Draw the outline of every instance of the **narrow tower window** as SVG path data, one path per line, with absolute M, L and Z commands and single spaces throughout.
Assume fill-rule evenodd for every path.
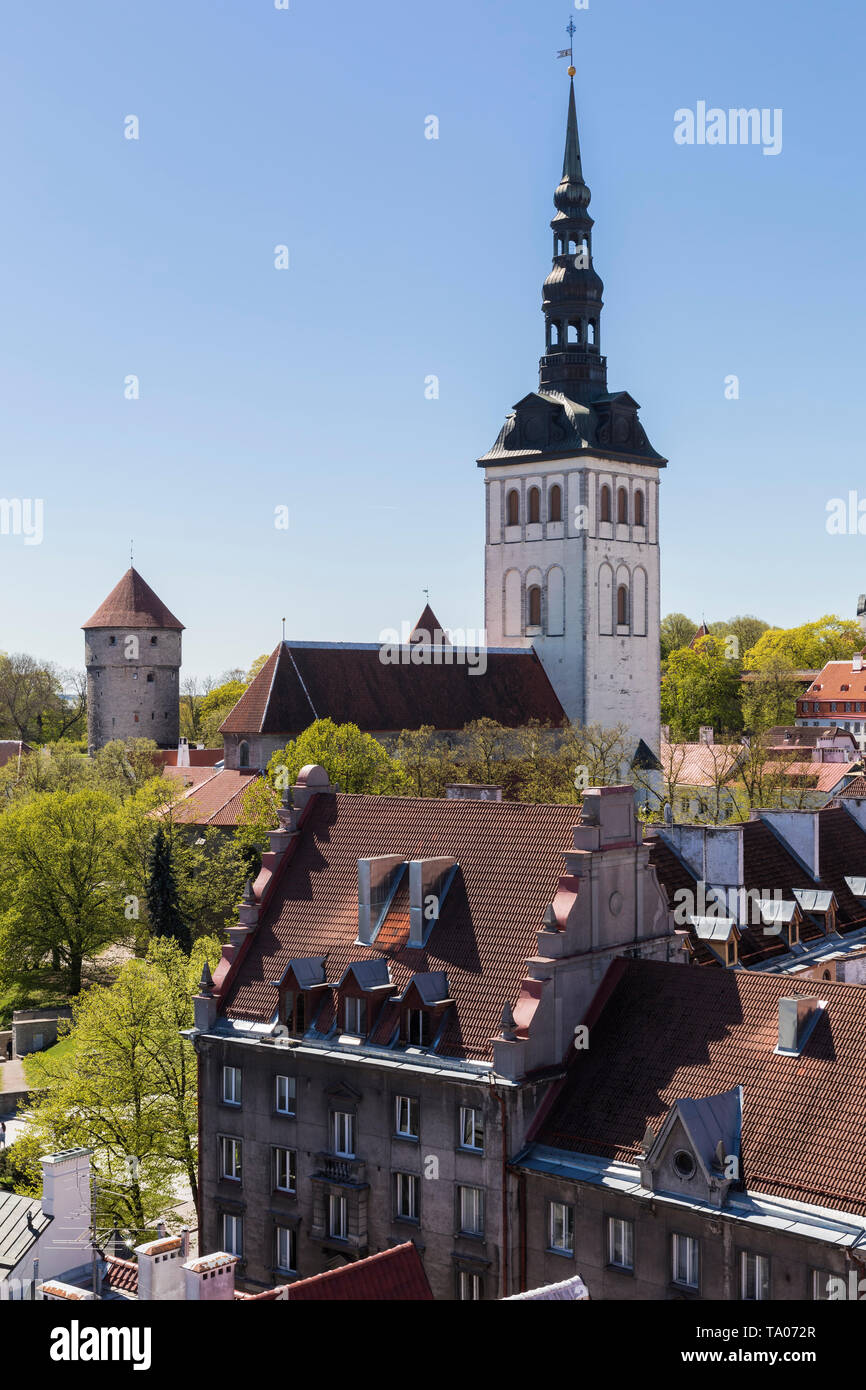
M 591 319 L 587 324 L 587 344 L 590 346 L 595 346 L 596 342 L 596 321 Z
M 617 625 L 621 627 L 628 625 L 628 591 L 625 585 L 620 585 L 617 590 Z
M 637 491 L 635 494 L 634 504 L 635 518 L 635 525 L 643 527 L 645 524 L 645 512 L 644 495 L 642 491 Z
M 562 519 L 561 507 L 562 501 L 562 493 L 560 485 L 553 485 L 549 494 L 549 521 L 554 522 L 560 522 Z
M 538 487 L 533 487 L 529 489 L 528 498 L 528 519 L 529 523 L 537 523 L 540 519 L 540 491 Z
M 600 506 L 600 520 L 603 522 L 611 522 L 611 488 L 606 484 L 601 487 Z
M 508 493 L 507 500 L 507 526 L 513 526 L 519 525 L 519 495 L 517 490 L 513 489 Z
M 568 342 L 571 344 L 580 344 L 580 320 L 570 320 L 568 324 Z
M 618 489 L 617 508 L 617 519 L 619 524 L 628 524 L 628 495 L 625 488 Z
M 239 745 L 239 767 L 244 768 L 249 767 L 249 746 L 246 741 L 242 741 Z
M 533 627 L 541 627 L 541 588 L 537 585 L 533 585 L 528 589 L 527 594 L 528 626 Z

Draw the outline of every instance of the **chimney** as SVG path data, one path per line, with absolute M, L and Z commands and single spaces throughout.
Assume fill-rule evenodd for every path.
M 182 1267 L 184 1282 L 184 1296 L 187 1301 L 234 1301 L 234 1271 L 238 1257 L 222 1252 L 218 1252 L 212 1255 L 187 1261 Z
M 338 786 L 330 783 L 329 775 L 321 765 L 312 764 L 304 766 L 299 772 L 297 781 L 292 789 L 294 806 L 298 812 L 302 811 L 313 794 L 334 794 L 339 790 Z
M 49 1279 L 90 1268 L 91 1184 L 91 1149 L 82 1148 L 60 1152 L 42 1157 L 42 1211 L 54 1219 L 40 1244 L 43 1276 Z
M 179 741 L 177 753 L 177 761 L 176 765 L 179 767 L 190 767 L 189 746 L 187 738 L 181 737 Z
M 862 652 L 858 652 L 853 655 L 852 662 L 852 670 L 855 674 L 861 672 L 863 668 L 863 656 Z
M 778 811 L 761 808 L 757 812 L 757 817 L 766 822 L 776 834 L 802 863 L 814 879 L 820 879 L 819 850 L 819 811 Z
M 670 724 L 662 724 L 660 727 L 660 733 L 661 741 L 669 744 L 671 740 L 670 737 Z
M 178 1301 L 184 1299 L 184 1283 L 182 1247 L 182 1237 L 168 1237 L 143 1244 L 134 1249 L 138 1259 L 138 1283 L 139 1299 L 147 1301 Z
M 714 731 L 712 726 L 699 726 L 699 742 L 708 745 L 714 745 Z
M 779 999 L 778 1010 L 778 1042 L 775 1052 L 794 1056 L 799 1054 L 826 1006 L 826 1002 L 813 997 L 784 997 Z

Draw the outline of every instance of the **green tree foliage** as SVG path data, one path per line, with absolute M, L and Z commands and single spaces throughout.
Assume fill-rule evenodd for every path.
M 309 764 L 319 764 L 327 771 L 332 782 L 337 783 L 344 792 L 357 793 L 400 794 L 405 789 L 405 777 L 401 766 L 372 735 L 362 732 L 352 723 L 338 725 L 328 718 L 312 723 L 297 739 L 273 754 L 268 766 L 268 778 L 279 790 L 294 783 L 301 768 Z
M 797 679 L 797 671 L 821 669 L 827 661 L 848 659 L 863 647 L 863 634 L 858 624 L 833 615 L 826 615 L 816 621 L 788 629 L 768 628 L 745 653 L 745 665 L 754 677 L 744 684 L 743 711 L 745 726 L 760 733 L 775 725 L 793 723 L 796 716 L 796 700 L 803 690 L 802 680 Z
M 768 630 L 769 624 L 753 615 L 739 615 L 725 621 L 714 622 L 709 625 L 710 635 L 726 638 L 731 637 L 736 638 L 736 645 L 729 653 L 736 659 L 742 659 L 747 651 L 757 643 L 763 633 Z
M 221 745 L 220 726 L 242 696 L 246 688 L 246 680 L 233 678 L 216 687 L 200 700 L 199 710 L 201 735 L 207 747 L 217 747 Z
M 715 730 L 735 733 L 742 728 L 742 714 L 740 702 L 740 678 L 743 662 L 729 658 L 724 638 L 708 636 L 698 640 L 694 648 L 686 647 L 672 651 L 668 658 L 661 688 L 662 720 L 671 727 L 673 741 L 695 741 L 701 724 L 712 726 Z
M 192 996 L 205 958 L 213 967 L 221 954 L 217 941 L 199 941 L 188 959 L 173 940 L 152 941 L 146 960 L 128 960 L 111 986 L 90 988 L 75 1004 L 69 1046 L 54 1060 L 50 1051 L 38 1060 L 39 1075 L 28 1128 L 16 1147 L 16 1169 L 26 1168 L 35 1187 L 40 1155 L 69 1147 L 92 1147 L 97 1180 L 97 1221 L 102 1228 L 118 1226 L 125 1235 L 140 1238 L 177 1200 L 177 1182 L 187 1183 L 198 1205 L 197 1155 L 196 1061 L 192 1045 L 180 1036 L 181 1029 L 192 1027 Z
M 683 613 L 673 613 L 667 615 L 661 620 L 660 633 L 661 658 L 664 663 L 671 651 L 688 646 L 697 630 L 697 625 Z
M 153 835 L 148 859 L 146 896 L 149 927 L 154 936 L 171 938 L 185 951 L 189 950 L 191 942 L 190 930 L 181 912 L 176 874 L 171 841 L 161 824 Z
M 68 993 L 76 995 L 81 988 L 83 963 L 109 945 L 127 938 L 130 924 L 124 915 L 124 884 L 119 842 L 118 808 L 113 798 L 101 791 L 86 789 L 72 792 L 48 792 L 10 807 L 0 818 L 0 973 L 5 968 L 39 970 L 48 959 L 65 972 Z
M 0 738 L 20 739 L 33 744 L 70 737 L 79 738 L 85 730 L 85 682 L 80 673 L 62 671 L 52 663 L 44 663 L 25 653 L 0 654 Z

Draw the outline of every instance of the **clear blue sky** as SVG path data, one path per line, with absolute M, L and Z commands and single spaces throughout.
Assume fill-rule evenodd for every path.
M 611 386 L 634 394 L 653 445 L 671 460 L 663 479 L 663 608 L 716 618 L 751 610 L 785 626 L 831 610 L 850 614 L 866 580 L 866 537 L 826 534 L 826 501 L 866 485 L 861 402 L 864 372 L 863 10 L 836 0 L 732 0 L 716 7 L 687 0 L 593 0 L 579 13 L 565 0 L 368 0 L 363 6 L 294 0 L 286 13 L 267 0 L 87 0 L 78 6 L 54 1 L 5 7 L 1 94 L 4 214 L 0 222 L 0 496 L 44 498 L 46 535 L 38 547 L 0 535 L 0 647 L 82 666 L 82 624 L 125 570 L 133 535 L 136 566 L 185 624 L 185 673 L 218 673 L 275 646 L 283 615 L 294 638 L 367 640 L 421 612 L 424 587 L 445 624 L 477 628 L 483 624 L 483 483 L 474 459 L 490 445 L 508 408 L 535 385 L 542 342 L 541 285 L 549 267 L 551 199 L 561 166 L 567 89 L 564 25 L 575 14 L 581 140 L 606 303 L 602 330 Z M 783 151 L 775 158 L 754 147 L 679 147 L 673 140 L 675 110 L 707 105 L 783 108 Z M 740 376 L 740 400 L 724 400 L 726 374 Z M 289 246 L 290 270 L 274 270 L 274 246 Z M 123 399 L 127 374 L 140 377 L 140 400 Z M 426 375 L 440 377 L 440 399 L 424 400 Z M 124 117 L 140 118 L 140 140 L 124 139 Z M 439 117 L 440 140 L 424 139 L 424 118 Z M 291 508 L 288 532 L 273 527 L 278 505 Z

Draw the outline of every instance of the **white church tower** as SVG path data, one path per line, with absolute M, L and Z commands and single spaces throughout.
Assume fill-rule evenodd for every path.
M 544 285 L 546 351 L 540 362 L 540 388 L 517 403 L 490 451 L 477 461 L 486 471 L 485 604 L 487 639 L 491 646 L 534 646 L 569 718 L 575 723 L 626 724 L 632 752 L 641 740 L 657 755 L 660 733 L 659 471 L 667 461 L 654 451 L 638 419 L 638 404 L 627 392 L 608 392 L 606 359 L 601 352 L 602 281 L 593 267 L 590 193 L 582 174 L 572 66 L 563 175 L 554 195 L 553 267 Z

